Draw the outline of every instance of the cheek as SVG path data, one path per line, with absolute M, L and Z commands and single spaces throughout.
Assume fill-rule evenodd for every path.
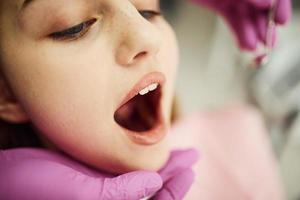
M 98 145 L 103 149 L 110 149 L 108 144 L 117 143 L 118 138 L 111 134 L 111 128 L 114 127 L 113 114 L 115 103 L 112 101 L 113 97 L 108 84 L 110 73 L 110 66 L 106 63 L 96 63 L 88 58 L 95 57 L 88 52 L 82 56 L 74 56 L 76 60 L 69 58 L 66 54 L 60 57 L 54 53 L 48 53 L 49 58 L 44 56 L 45 52 L 41 53 L 34 51 L 23 51 L 27 52 L 22 59 L 20 55 L 15 63 L 7 64 L 11 67 L 7 72 L 11 81 L 10 82 L 19 99 L 35 125 L 42 132 L 53 141 L 61 146 L 74 150 L 79 144 L 85 147 Z M 97 56 L 100 61 L 102 59 Z
M 81 160 L 93 163 L 97 163 L 94 159 L 112 160 L 120 156 L 116 151 L 111 155 L 112 149 L 126 149 L 126 142 L 115 129 L 115 123 L 113 119 L 114 109 L 116 103 L 111 89 L 108 84 L 111 71 L 111 66 L 105 63 L 101 63 L 101 67 L 94 61 L 87 62 L 88 58 L 80 58 L 79 55 L 75 61 L 59 59 L 52 59 L 61 63 L 54 63 L 54 61 L 49 61 L 45 66 L 45 58 L 39 65 L 31 66 L 32 71 L 28 68 L 23 71 L 25 77 L 31 77 L 31 81 L 27 81 L 19 77 L 20 84 L 17 86 L 25 108 L 29 114 L 32 121 L 39 131 L 47 137 L 51 141 L 66 152 Z
M 37 81 L 34 85 L 40 84 L 43 88 L 34 88 L 36 94 L 40 94 L 38 98 L 34 98 L 32 94 L 28 99 L 28 105 L 33 119 L 38 120 L 37 123 L 38 124 L 53 137 L 56 135 L 60 136 L 62 131 L 66 137 L 71 137 L 79 141 L 85 138 L 87 143 L 94 140 L 90 137 L 93 136 L 100 140 L 105 142 L 108 129 L 107 131 L 109 122 L 112 123 L 109 119 L 113 119 L 113 107 L 108 104 L 109 100 L 113 99 L 106 84 L 108 80 L 104 77 L 99 78 L 99 74 L 108 74 L 102 70 L 99 71 L 99 68 L 94 68 L 89 65 L 77 63 L 72 65 L 72 70 L 61 71 L 49 74 L 43 77 L 38 79 L 43 81 Z M 51 122 L 50 127 L 43 122 Z M 81 69 L 85 67 L 85 71 Z

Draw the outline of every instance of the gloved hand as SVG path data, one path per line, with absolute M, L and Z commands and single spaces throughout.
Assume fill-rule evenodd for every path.
M 186 150 L 181 150 L 173 151 L 167 163 L 164 168 L 162 168 L 159 172 L 163 180 L 164 184 L 162 189 L 158 193 L 154 199 L 157 200 L 181 200 L 186 194 L 190 188 L 194 180 L 195 175 L 191 168 L 198 160 L 199 156 L 198 157 L 198 152 L 194 149 L 190 149 Z
M 269 12 L 273 4 L 271 3 L 274 1 L 275 5 L 274 22 L 278 25 L 282 25 L 286 23 L 289 19 L 291 15 L 291 0 L 193 0 L 189 0 L 191 1 L 205 6 L 217 12 L 227 21 L 235 36 L 241 49 L 253 51 L 257 48 L 258 44 L 266 44 L 267 31 L 269 15 Z M 274 34 L 273 35 L 273 44 L 276 39 L 276 30 L 272 30 Z
M 7 200 L 14 200 L 18 199 L 27 200 L 54 200 L 52 199 L 77 200 L 110 200 L 137 200 L 147 196 L 153 196 L 162 186 L 162 179 L 156 172 L 142 171 L 137 171 L 125 174 L 115 177 L 113 175 L 102 173 L 97 170 L 92 169 L 72 159 L 65 155 L 41 149 L 22 148 L 10 150 L 0 151 L 0 197 Z M 171 167 L 174 169 L 184 169 L 179 167 Z M 156 199 L 161 200 L 158 196 Z

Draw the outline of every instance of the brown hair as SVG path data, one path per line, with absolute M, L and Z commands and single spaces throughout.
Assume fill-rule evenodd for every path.
M 5 149 L 21 147 L 42 147 L 42 144 L 40 140 L 37 136 L 35 132 L 30 123 L 22 124 L 13 124 L 5 122 L 1 120 L 0 123 L 0 149 Z

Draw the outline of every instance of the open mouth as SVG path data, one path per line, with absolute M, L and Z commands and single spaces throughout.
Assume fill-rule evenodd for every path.
M 156 128 L 160 123 L 160 102 L 162 94 L 162 89 L 160 83 L 151 83 L 141 90 L 134 96 L 124 103 L 121 107 L 117 109 L 114 115 L 115 121 L 122 127 L 130 131 L 139 133 L 148 132 Z
M 135 143 L 142 145 L 152 145 L 157 143 L 161 141 L 167 133 L 167 126 L 166 121 L 163 117 L 162 112 L 162 107 L 161 103 L 163 94 L 163 90 L 166 79 L 164 74 L 160 72 L 152 72 L 142 77 L 140 81 L 136 83 L 133 87 L 128 93 L 114 114 L 114 119 L 117 124 L 122 128 L 124 133 Z

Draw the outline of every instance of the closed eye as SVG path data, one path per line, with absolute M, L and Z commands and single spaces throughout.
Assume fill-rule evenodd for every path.
M 161 14 L 162 13 L 152 10 L 142 10 L 138 12 L 146 19 L 149 20 L 155 17 L 156 16 L 160 16 Z
M 81 37 L 88 32 L 89 28 L 98 20 L 96 19 L 93 19 L 89 20 L 62 31 L 56 32 L 50 34 L 49 37 L 55 40 L 72 40 L 77 39 Z
M 63 40 L 61 41 L 70 40 L 75 40 L 80 38 L 86 34 L 91 26 L 98 20 L 96 19 L 93 19 L 89 20 L 74 26 L 69 28 L 62 31 L 52 33 L 48 36 L 54 40 Z M 153 10 L 142 10 L 138 12 L 145 18 L 145 19 L 150 20 L 157 16 L 161 15 L 161 13 Z

